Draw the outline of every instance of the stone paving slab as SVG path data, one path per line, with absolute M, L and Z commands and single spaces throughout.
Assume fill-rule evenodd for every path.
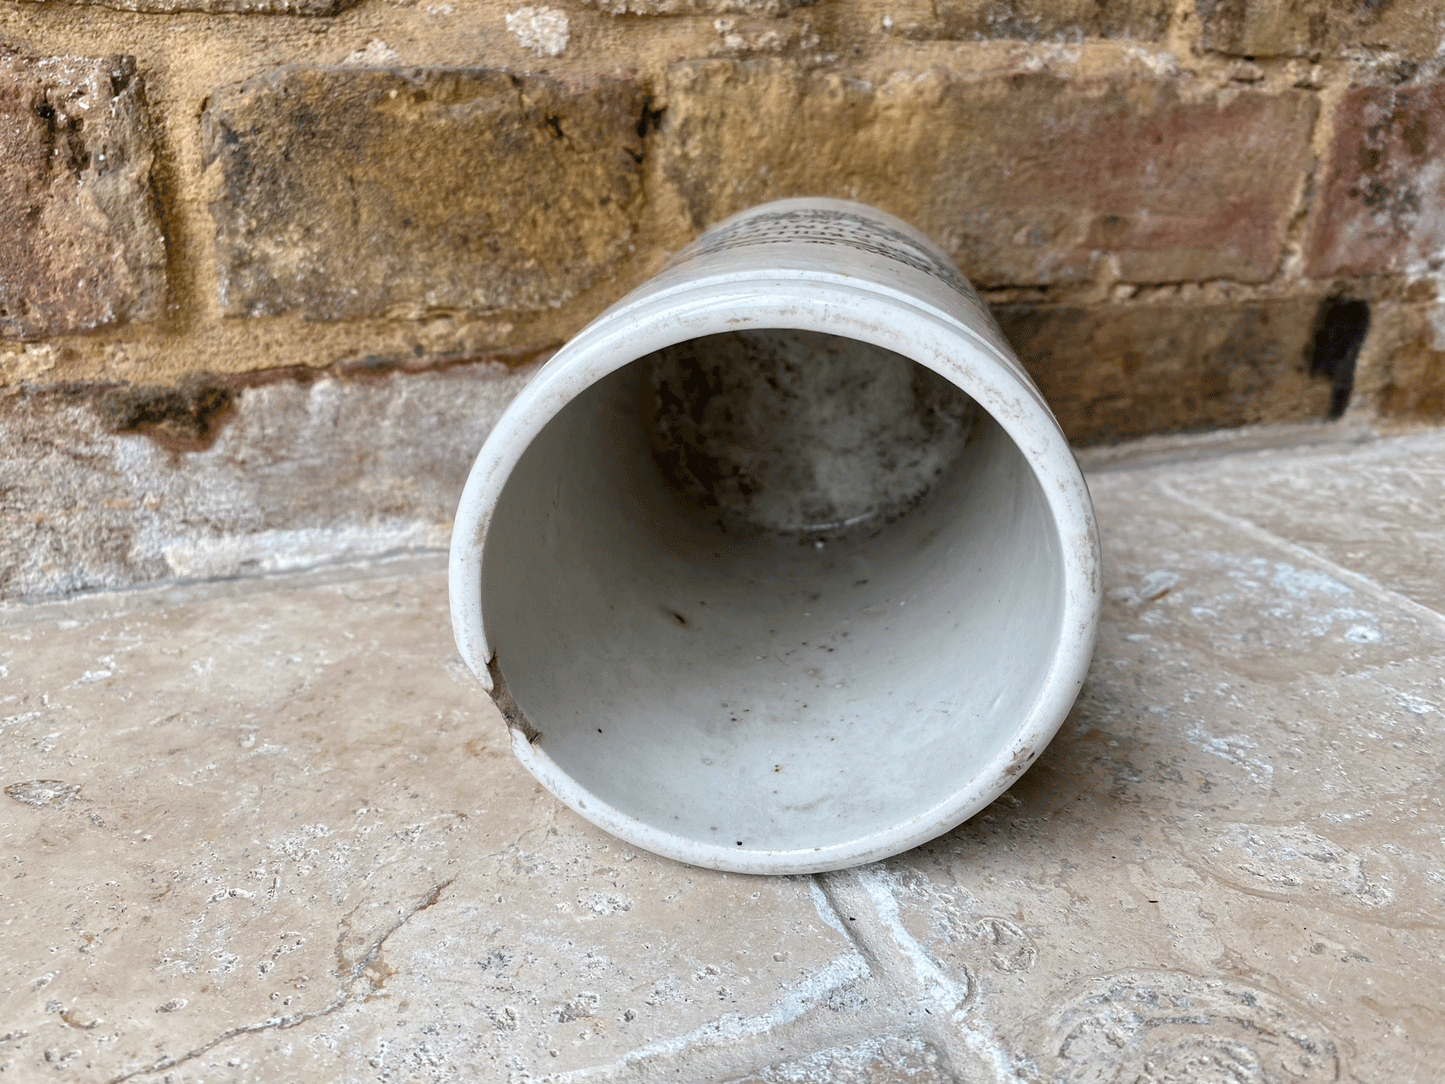
M 1302 448 L 1191 464 L 1163 471 L 1156 480 L 1183 500 L 1202 502 L 1216 518 L 1248 534 L 1255 527 L 1308 552 L 1323 571 L 1322 561 L 1372 581 L 1373 585 L 1439 612 L 1445 612 L 1445 456 L 1445 440 L 1437 430 L 1383 441 L 1324 448 Z M 1372 586 L 1346 576 L 1348 582 L 1369 592 Z M 1295 562 L 1310 557 L 1295 551 Z
M 553 801 L 512 760 L 505 725 L 451 649 L 442 563 L 433 558 L 334 584 L 279 581 L 211 596 L 207 588 L 121 595 L 47 608 L 4 629 L 5 881 L 2 922 L 14 930 L 0 976 L 1 1064 L 24 1075 L 61 1065 L 76 1079 L 105 1080 L 167 1072 L 241 1079 L 410 1075 L 451 1066 L 488 1080 L 534 1069 L 566 1070 L 705 1031 L 727 1015 L 759 1030 L 786 1022 L 867 970 L 850 941 L 820 915 L 809 881 L 733 877 L 689 869 L 618 844 Z
M 1197 505 L 1175 502 L 1128 474 L 1094 479 L 1109 560 L 1108 597 L 1096 663 L 1074 713 L 1036 766 L 992 808 L 948 836 L 861 875 L 896 898 L 901 929 L 965 996 L 959 1023 L 991 1027 L 1008 1072 L 1019 1079 L 1093 1080 L 1101 1061 L 1118 1066 L 1100 1080 L 1406 1080 L 1425 1054 L 1445 1050 L 1438 961 L 1445 946 L 1438 738 L 1445 628 L 1361 592 L 1254 539 L 1242 539 Z
M 3 1079 L 101 1081 L 828 1081 L 1428 1081 L 1445 1057 L 1445 813 L 1441 812 L 1445 621 L 1439 614 L 1443 433 L 1344 447 L 1299 448 L 1095 472 L 1091 479 L 1105 544 L 1107 599 L 1099 647 L 1085 692 L 1052 746 L 1003 798 L 952 834 L 882 864 L 813 878 L 753 878 L 688 868 L 617 843 L 554 802 L 511 760 L 504 725 L 452 652 L 441 558 L 426 556 L 277 577 L 103 595 L 0 612 L 0 1073 Z

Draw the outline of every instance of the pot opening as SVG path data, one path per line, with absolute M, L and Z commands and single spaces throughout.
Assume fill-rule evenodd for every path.
M 548 756 L 586 795 L 650 826 L 701 844 L 740 850 L 799 851 L 848 844 L 933 816 L 1007 748 L 1037 701 L 1060 641 L 1065 571 L 1058 531 L 1028 459 L 994 420 L 948 379 L 895 352 L 840 336 L 781 329 L 752 329 L 690 340 L 640 358 L 591 386 L 553 418 L 522 454 L 494 511 L 483 557 L 483 620 L 498 670 Z

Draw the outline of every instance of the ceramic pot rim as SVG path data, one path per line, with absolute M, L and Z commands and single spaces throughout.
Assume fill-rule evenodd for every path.
M 949 830 L 993 801 L 1032 763 L 1056 732 L 1077 695 L 1091 659 L 1099 613 L 1100 577 L 1097 531 L 1087 488 L 1067 441 L 1037 390 L 1012 360 L 954 316 L 895 289 L 847 274 L 769 269 L 705 275 L 632 296 L 606 312 L 546 362 L 500 418 L 474 463 L 456 514 L 449 563 L 451 617 L 458 650 L 481 685 L 492 691 L 482 598 L 482 558 L 492 516 L 513 469 L 536 436 L 581 392 L 606 376 L 659 349 L 702 336 L 746 329 L 809 330 L 844 336 L 895 351 L 949 379 L 979 404 L 1018 446 L 1038 480 L 1059 538 L 1065 592 L 1058 641 L 1040 694 L 1004 749 L 959 789 L 927 811 L 845 843 L 803 850 L 733 850 L 671 833 L 626 814 L 584 789 L 546 754 L 545 741 L 534 744 L 514 728 L 512 748 L 523 765 L 559 799 L 589 821 L 646 850 L 697 865 L 749 873 L 807 873 L 852 866 L 900 852 Z

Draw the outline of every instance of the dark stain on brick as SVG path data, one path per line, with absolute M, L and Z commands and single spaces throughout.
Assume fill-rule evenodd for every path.
M 188 376 L 175 385 L 136 385 L 125 382 L 75 382 L 34 390 L 85 404 L 96 414 L 106 432 L 147 437 L 171 453 L 199 452 L 210 448 L 233 415 L 245 390 L 285 382 L 309 384 L 325 378 L 344 380 L 376 380 L 398 373 L 409 374 L 442 371 L 467 365 L 500 364 L 515 369 L 549 355 L 561 344 L 552 342 L 491 351 L 432 354 L 372 355 L 344 359 L 325 367 L 287 366 L 233 374 L 200 373 Z
M 199 451 L 210 447 L 236 406 L 236 390 L 222 378 L 200 374 L 174 386 L 135 385 L 124 383 L 102 387 L 91 403 L 105 428 L 114 433 L 133 433 L 148 436 L 166 449 L 179 452 Z
M 1331 386 L 1331 397 L 1328 418 L 1339 418 L 1347 408 L 1351 395 L 1356 362 L 1370 324 L 1370 309 L 1367 302 L 1338 296 L 1322 298 L 1317 309 L 1314 335 L 1310 357 L 1310 375 L 1329 379 Z
M 111 91 L 113 96 L 118 96 L 129 88 L 137 70 L 134 57 L 130 56 L 118 56 L 114 62 L 110 72 Z
M 636 131 L 639 138 L 645 140 L 650 132 L 656 130 L 660 127 L 662 117 L 666 107 L 658 109 L 653 109 L 654 95 L 648 94 L 643 96 L 639 117 L 636 127 Z

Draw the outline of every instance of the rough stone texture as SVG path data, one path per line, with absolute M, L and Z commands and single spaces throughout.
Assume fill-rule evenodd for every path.
M 1167 29 L 1171 7 L 1169 0 L 1129 0 L 1104 4 L 1090 0 L 934 0 L 934 9 L 939 26 L 939 36 L 966 39 L 1004 39 L 1077 41 L 1090 38 L 1121 38 L 1139 40 L 1160 40 Z
M 212 95 L 201 122 L 208 171 L 219 170 L 218 194 L 210 208 L 215 223 L 220 302 L 229 315 L 263 315 L 295 311 L 315 320 L 445 310 L 538 310 L 560 303 L 599 277 L 625 250 L 638 214 L 644 99 L 637 81 L 624 77 L 555 77 L 482 69 L 299 68 L 276 71 Z
M 797 8 L 810 6 L 819 0 L 579 0 L 583 4 L 597 8 L 611 15 L 638 15 L 642 16 L 675 15 L 740 14 L 780 17 Z
M 1445 641 L 1436 575 L 1442 536 L 1436 513 L 1445 440 L 1437 435 L 1359 448 L 1299 451 L 1092 477 L 1105 546 L 1107 601 L 1096 664 L 1072 717 L 1035 767 L 994 807 L 950 836 L 858 876 L 888 915 L 891 933 L 935 980 L 936 1002 L 1021 1078 L 1053 1080 L 1387 1080 L 1434 1073 L 1445 1032 L 1435 982 L 1379 985 L 1441 951 L 1440 811 L 1431 795 L 1441 774 L 1439 657 Z
M 1366 86 L 1349 89 L 1335 112 L 1332 139 L 1320 192 L 1315 204 L 1307 252 L 1307 273 L 1318 276 L 1438 270 L 1445 258 L 1445 107 L 1445 80 L 1408 87 Z
M 179 12 L 200 12 L 222 14 L 269 14 L 315 16 L 332 16 L 355 5 L 359 0 L 24 0 L 28 2 L 58 5 L 96 6 L 118 10 L 154 14 L 167 14 Z
M 1441 44 L 1445 4 L 1436 0 L 1234 0 L 1195 0 L 1195 10 L 1201 25 L 1201 41 L 1206 49 L 1228 54 L 1254 57 L 1327 55 L 1358 47 L 1386 50 L 1407 58 L 1426 59 L 1433 57 Z
M 0 47 L 0 337 L 29 340 L 84 331 L 133 319 L 158 316 L 165 303 L 165 245 L 157 217 L 151 177 L 153 149 L 142 79 L 131 57 L 29 57 Z
M 984 286 L 1085 281 L 1099 258 L 1116 259 L 1120 277 L 1131 282 L 1183 281 L 1219 277 L 1258 281 L 1274 274 L 1295 192 L 1309 161 L 1307 141 L 1316 105 L 1305 92 L 1223 89 L 1182 78 L 1063 78 L 1052 73 L 1019 71 L 972 76 L 934 69 L 920 74 L 901 72 L 880 86 L 833 71 L 804 71 L 783 61 L 691 61 L 671 67 L 661 143 L 664 169 L 698 228 L 763 200 L 799 195 L 825 195 L 859 199 L 898 214 L 941 242 L 972 280 Z
M 956 1078 L 948 1071 L 938 1050 L 916 1037 L 883 1036 L 852 1046 L 825 1050 L 771 1065 L 727 1084 L 953 1084 Z
M 503 1080 L 1036 1082 L 1433 1080 L 1445 1050 L 1437 961 L 1445 954 L 1441 725 L 1445 528 L 1438 514 L 1445 432 L 1366 444 L 1257 453 L 1091 475 L 1104 543 L 1106 601 L 1099 647 L 1079 704 L 1040 760 L 994 806 L 944 838 L 882 864 L 816 878 L 731 877 L 652 858 L 597 832 L 543 794 L 510 758 L 502 720 L 451 652 L 441 560 L 432 559 L 0 609 L 5 733 L 0 1064 L 7 1077 L 161 1081 Z
M 1288 539 L 1306 552 L 1291 558 L 1298 565 L 1308 554 L 1347 571 L 1339 574 L 1348 591 L 1327 585 L 1326 594 L 1341 600 L 1376 595 L 1424 622 L 1445 610 L 1445 579 L 1438 574 L 1445 561 L 1445 461 L 1439 454 L 1445 435 L 1437 431 L 1345 448 L 1280 451 L 1258 464 L 1241 458 L 1180 471 L 1176 492 L 1241 518 L 1265 533 Z M 1435 689 L 1445 688 L 1436 678 Z
M 1135 304 L 1092 307 L 1000 306 L 994 311 L 1000 325 L 1073 443 L 1090 444 L 1156 433 L 1234 426 L 1270 421 L 1323 420 L 1331 410 L 1331 380 L 1310 374 L 1309 356 L 1316 308 L 1311 298 L 1278 301 L 1206 305 Z
M 823 191 L 870 200 L 913 220 L 941 240 L 981 286 L 1061 307 L 1129 297 L 1113 284 L 1158 284 L 1197 299 L 1311 296 L 1343 288 L 1374 306 L 1395 303 L 1445 250 L 1438 127 L 1443 0 L 1107 0 L 828 0 L 594 0 L 546 6 L 433 0 L 354 6 L 337 0 L 24 0 L 3 6 L 4 42 L 32 53 L 91 57 L 73 64 L 6 56 L 0 88 L 0 303 L 0 384 L 114 381 L 173 386 L 191 374 L 330 364 L 338 358 L 411 349 L 448 353 L 565 340 L 722 213 L 770 196 Z M 136 78 L 97 108 L 45 158 L 45 119 L 29 108 L 34 79 L 79 87 L 113 51 L 144 57 Z M 1408 334 L 1398 366 L 1369 342 L 1360 364 L 1394 380 L 1389 397 L 1363 387 L 1355 401 L 1394 418 L 1435 418 L 1433 362 Z M 63 158 L 98 125 L 134 144 L 127 168 L 73 184 Z M 44 208 L 53 232 L 33 235 L 27 208 Z M 507 69 L 551 71 L 497 88 Z M 15 297 L 31 308 L 15 323 Z
M 0 597 L 51 595 L 171 577 L 193 578 L 293 567 L 327 559 L 445 545 L 455 507 L 470 465 L 497 416 L 525 381 L 527 373 L 484 361 L 434 372 L 319 374 L 298 381 L 293 373 L 253 386 L 214 379 L 175 389 L 102 384 L 0 390 L 0 445 L 13 451 L 0 462 Z
M 273 591 L 150 595 L 138 606 L 61 608 L 39 621 L 0 628 L 0 653 L 7 668 L 6 743 L 39 741 L 33 759 L 5 758 L 6 948 L 0 970 L 1 1065 L 20 1080 L 62 1066 L 86 1081 L 134 1073 L 157 1084 L 173 1068 L 189 1079 L 355 1079 L 358 1072 L 406 1080 L 498 1080 L 621 1058 L 640 1046 L 703 1041 L 719 1019 L 782 1024 L 867 971 L 852 944 L 820 914 L 807 881 L 733 877 L 686 869 L 605 838 L 552 800 L 512 761 L 504 723 L 452 652 L 443 575 L 432 558 L 423 574 L 281 584 Z M 123 758 L 101 748 L 113 739 L 127 748 Z
M 376 360 L 321 371 L 296 369 L 234 377 L 200 376 L 172 386 L 110 383 L 21 386 L 0 390 L 0 443 L 11 451 L 0 463 L 0 597 L 39 597 L 178 577 L 192 578 L 296 567 L 327 557 L 357 556 L 446 544 L 451 519 L 470 464 L 491 426 L 528 376 L 521 363 L 546 351 L 534 349 L 493 361 L 462 358 L 451 367 L 420 371 L 436 359 Z M 1003 306 L 995 314 L 1072 441 L 1084 445 L 1143 435 L 1265 422 L 1323 420 L 1330 413 L 1332 381 L 1309 371 L 1315 302 L 1300 300 L 1198 306 L 1135 303 L 1094 307 Z M 1429 417 L 1436 399 L 1415 391 L 1434 376 L 1432 356 L 1403 350 L 1373 361 L 1367 397 L 1400 416 Z M 1400 340 L 1382 332 L 1372 359 Z
M 1373 307 L 1373 331 L 1360 365 L 1371 382 L 1375 409 L 1383 418 L 1436 423 L 1445 422 L 1445 328 L 1440 307 L 1436 305 L 1383 304 Z

